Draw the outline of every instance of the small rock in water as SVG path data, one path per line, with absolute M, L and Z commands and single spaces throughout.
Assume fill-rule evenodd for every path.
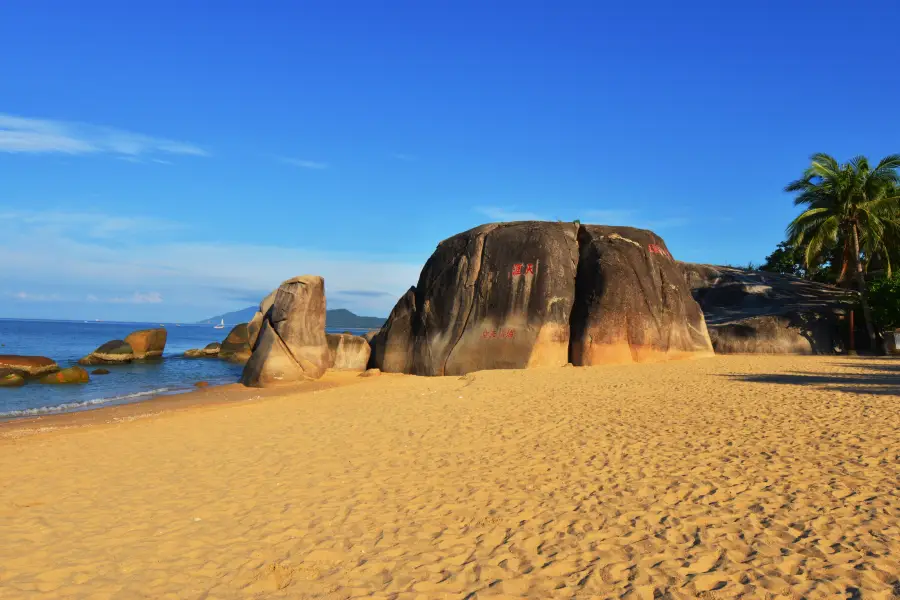
M 47 384 L 80 384 L 89 382 L 89 375 L 87 371 L 81 367 L 77 366 L 73 366 L 54 373 L 47 374 L 40 378 L 40 383 Z
M 20 374 L 8 369 L 0 369 L 0 387 L 18 387 L 24 385 L 25 383 L 24 377 Z
M 206 381 L 199 381 L 199 382 L 194 383 L 195 387 L 201 388 L 210 386 L 208 385 L 210 384 Z
M 370 368 L 365 371 L 358 376 L 363 377 L 370 377 L 377 376 L 381 375 L 381 370 L 377 368 Z
M 110 371 L 106 369 L 102 368 L 99 368 L 92 371 L 91 370 L 91 374 L 98 375 L 105 375 L 110 373 Z

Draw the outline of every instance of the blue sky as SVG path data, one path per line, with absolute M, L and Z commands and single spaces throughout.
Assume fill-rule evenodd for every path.
M 760 261 L 775 247 L 795 210 L 782 187 L 802 171 L 811 152 L 826 151 L 842 159 L 861 153 L 876 158 L 900 150 L 896 29 L 900 3 L 806 1 L 605 3 L 597 1 L 390 1 L 268 2 L 251 9 L 249 2 L 81 2 L 10 0 L 0 5 L 0 316 L 189 321 L 252 304 L 286 278 L 307 272 L 325 275 L 329 307 L 345 307 L 361 314 L 386 315 L 440 240 L 483 222 L 535 218 L 643 226 L 657 230 L 677 259 L 713 263 Z

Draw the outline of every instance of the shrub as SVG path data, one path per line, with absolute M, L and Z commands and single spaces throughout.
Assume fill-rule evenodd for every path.
M 892 330 L 900 328 L 900 273 L 890 278 L 879 279 L 871 282 L 869 286 L 868 295 L 874 319 L 880 328 L 884 330 Z

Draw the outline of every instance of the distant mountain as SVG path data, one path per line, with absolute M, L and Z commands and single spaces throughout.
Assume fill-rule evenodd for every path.
M 376 329 L 381 328 L 386 318 L 359 316 L 346 309 L 326 310 L 326 326 L 330 328 L 365 329 Z M 257 306 L 251 306 L 240 310 L 223 314 L 198 322 L 200 324 L 216 324 L 223 320 L 226 325 L 235 325 L 241 323 L 249 322 L 257 311 Z

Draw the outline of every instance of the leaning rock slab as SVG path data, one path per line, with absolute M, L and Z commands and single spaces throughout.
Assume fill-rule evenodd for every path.
M 329 367 L 338 370 L 365 371 L 368 365 L 371 349 L 369 343 L 365 338 L 344 333 L 346 334 L 326 334 L 330 354 Z
M 271 306 L 265 315 L 259 335 L 251 357 L 245 367 L 242 380 L 245 385 L 259 387 L 276 384 L 319 378 L 330 363 L 330 354 L 324 329 L 326 306 L 324 291 L 324 280 L 317 276 L 302 276 L 285 281 L 277 290 Z
M 249 344 L 252 350 L 255 345 L 262 327 L 264 317 L 268 312 L 273 304 L 277 291 L 277 289 L 264 298 L 260 303 L 258 310 L 248 324 L 248 328 Z
M 79 360 L 78 363 L 82 365 L 125 364 L 133 361 L 134 355 L 131 346 L 123 340 L 112 340 L 102 345 L 89 355 Z
M 126 337 L 124 341 L 132 347 L 133 353 L 135 359 L 149 359 L 162 357 L 165 347 L 167 339 L 167 331 L 163 328 L 141 330 L 133 332 Z
M 40 356 L 0 355 L 0 369 L 6 369 L 14 372 L 24 377 L 38 377 L 47 373 L 58 371 L 60 368 L 56 362 L 49 358 Z
M 57 372 L 48 374 L 40 378 L 40 383 L 47 384 L 77 384 L 88 383 L 90 379 L 87 371 L 81 367 L 77 366 L 73 366 L 61 370 Z

